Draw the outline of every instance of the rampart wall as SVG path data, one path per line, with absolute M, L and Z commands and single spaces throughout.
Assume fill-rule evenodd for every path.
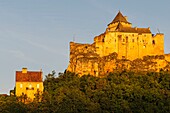
M 138 58 L 134 60 L 123 59 L 119 59 L 118 56 L 119 55 L 115 52 L 106 56 L 100 57 L 96 52 L 94 45 L 86 44 L 80 44 L 72 42 L 71 41 L 70 47 L 72 51 L 71 50 L 70 57 L 70 63 L 67 69 L 67 71 L 75 72 L 76 73 L 80 75 L 80 76 L 89 74 L 95 76 L 101 77 L 104 76 L 110 72 L 120 71 L 132 71 L 137 72 L 141 71 L 142 72 L 146 72 L 150 71 L 153 72 L 157 72 L 161 70 L 170 71 L 170 54 L 162 55 L 145 56 L 142 58 Z

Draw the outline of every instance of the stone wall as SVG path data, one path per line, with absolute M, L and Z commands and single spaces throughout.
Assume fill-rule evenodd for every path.
M 106 32 L 94 38 L 94 44 L 96 51 L 97 54 L 102 57 L 102 56 L 106 56 L 114 52 L 118 53 L 118 58 L 120 59 L 125 58 L 131 60 L 133 60 L 137 58 L 142 58 L 143 56 L 150 55 L 163 55 L 164 53 L 164 35 L 159 33 L 155 35 L 153 35 L 150 33 L 140 33 L 142 34 L 137 33 L 111 32 Z
M 79 55 L 74 56 L 73 59 L 77 62 L 71 62 L 67 70 L 68 71 L 74 72 L 80 75 L 80 76 L 89 74 L 95 76 L 100 77 L 104 76 L 110 72 L 120 71 L 125 71 L 142 72 L 147 72 L 149 71 L 153 72 L 158 72 L 161 70 L 170 71 L 170 59 L 168 60 L 166 59 L 170 58 L 170 55 L 164 55 L 146 56 L 142 57 L 144 58 L 140 58 L 130 61 L 132 60 L 122 59 L 118 59 L 118 55 L 119 54 L 115 53 L 110 54 L 110 55 L 102 57 L 95 55 L 90 55 L 86 54 L 86 55 L 80 57 Z M 75 70 L 72 70 L 73 69 Z
M 16 91 L 16 96 L 19 97 L 19 96 L 23 96 L 24 94 L 27 95 L 27 101 L 32 102 L 34 100 L 35 96 L 35 94 L 39 93 L 37 92 L 38 90 L 40 95 L 41 93 L 42 95 L 44 87 L 43 86 L 43 82 L 16 82 L 16 89 L 15 93 Z

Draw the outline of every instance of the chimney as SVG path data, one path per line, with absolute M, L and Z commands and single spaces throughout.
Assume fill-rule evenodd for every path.
M 22 68 L 22 73 L 27 73 L 27 68 Z

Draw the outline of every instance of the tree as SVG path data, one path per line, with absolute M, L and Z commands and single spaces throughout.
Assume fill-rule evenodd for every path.
M 16 98 L 16 97 L 11 96 L 13 97 L 5 96 L 0 96 L 0 112 L 3 113 L 20 113 L 18 112 L 26 113 L 27 112 L 27 108 L 25 104 L 21 102 L 18 102 Z

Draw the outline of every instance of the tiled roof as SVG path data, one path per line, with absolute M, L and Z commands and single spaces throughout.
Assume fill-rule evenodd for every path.
M 42 72 L 39 72 L 29 71 L 26 73 L 22 73 L 22 71 L 16 71 L 16 82 L 42 82 Z
M 126 28 L 122 28 L 117 31 L 121 32 L 125 32 L 136 33 L 151 33 L 150 29 L 146 28 L 132 28 L 128 27 Z
M 122 27 L 124 26 L 120 23 L 119 23 L 116 29 L 116 31 L 123 32 L 137 33 L 151 33 L 150 29 L 148 28 L 138 28 L 126 27 Z
M 122 14 L 120 11 L 119 11 L 115 18 L 114 19 L 110 24 L 118 22 L 122 22 L 129 23 L 126 19 Z

